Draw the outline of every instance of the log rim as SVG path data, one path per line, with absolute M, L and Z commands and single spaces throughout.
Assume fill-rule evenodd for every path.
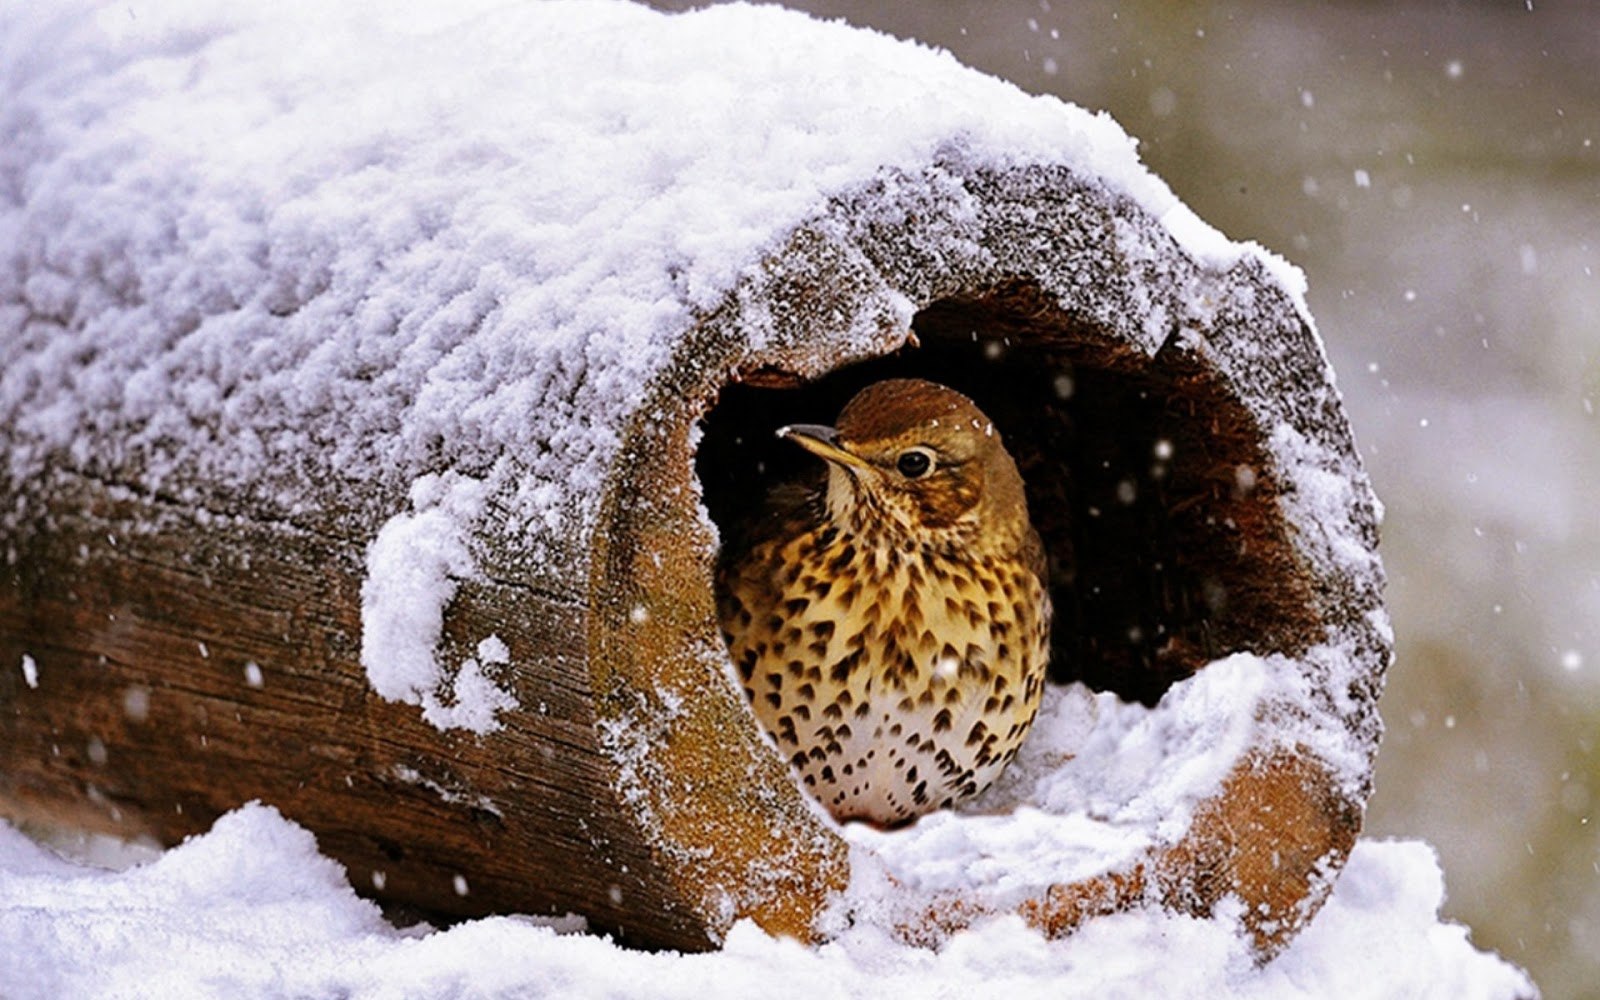
M 1313 714 L 1351 697 L 1360 716 L 1348 728 L 1369 730 L 1366 771 L 1357 787 L 1309 746 L 1249 748 L 1219 792 L 1199 803 L 1192 829 L 1217 833 L 1216 842 L 1201 844 L 1189 838 L 1132 867 L 1068 886 L 1047 886 L 1020 910 L 1048 934 L 1068 932 L 1087 916 L 1154 902 L 1181 911 L 1208 915 L 1227 892 L 1245 898 L 1253 943 L 1262 957 L 1275 953 L 1321 906 L 1357 835 L 1370 782 L 1375 702 L 1391 652 L 1388 640 L 1354 624 L 1382 607 L 1371 587 L 1344 588 L 1348 606 L 1340 611 L 1303 538 L 1277 499 L 1292 488 L 1264 429 L 1273 399 L 1236 400 L 1235 417 L 1259 445 L 1258 479 L 1249 490 L 1284 542 L 1278 562 L 1302 612 L 1263 642 L 1238 637 L 1234 649 L 1301 657 L 1315 644 L 1365 631 L 1353 647 L 1367 675 L 1348 692 L 1317 691 Z M 833 202 L 827 213 L 799 227 L 766 263 L 685 339 L 666 377 L 648 392 L 640 412 L 672 415 L 673 434 L 688 442 L 695 422 L 710 417 L 720 397 L 742 383 L 770 386 L 808 385 L 843 367 L 892 356 L 918 337 L 907 320 L 906 299 L 919 317 L 942 305 L 989 295 L 1029 304 L 1012 312 L 1027 317 L 1056 308 L 1060 328 L 1097 331 L 1097 318 L 1075 311 L 1065 292 L 999 266 L 985 274 L 893 273 L 872 233 L 852 224 L 848 213 L 861 196 L 882 197 L 886 188 L 876 180 Z M 1245 289 L 1266 299 L 1274 322 L 1269 334 L 1294 338 L 1302 356 L 1314 355 L 1316 376 L 1331 387 L 1331 377 L 1314 332 L 1276 276 L 1250 256 L 1222 271 L 1208 271 L 1179 249 L 1179 273 L 1164 275 L 1169 294 L 1193 283 L 1210 283 L 1220 298 Z M 1173 362 L 1176 381 L 1213 378 L 1229 394 L 1242 388 L 1238 372 L 1219 362 L 1207 339 L 1228 340 L 1227 324 L 1212 317 L 1182 316 L 1157 337 L 1108 345 L 1109 333 L 1088 353 L 1121 365 L 1130 355 Z M 955 174 L 980 196 L 1010 184 L 1090 193 L 1116 222 L 1130 219 L 1139 239 L 1171 255 L 1176 243 L 1142 208 L 1074 175 L 1069 168 L 966 169 L 943 161 L 931 169 Z M 1325 835 L 1322 852 L 1298 849 L 1295 857 L 1310 860 L 1269 877 L 1256 861 L 1255 845 L 1239 838 L 1241 801 L 1308 818 Z M 780 919 L 751 910 L 763 927 L 816 940 L 826 937 L 825 919 L 849 875 L 837 867 L 843 844 L 827 823 L 807 822 L 799 839 L 820 845 L 828 875 Z M 710 602 L 677 625 L 691 629 L 689 644 L 714 650 L 702 669 L 712 670 L 718 720 L 756 724 L 728 678 Z M 807 321 L 821 315 L 852 331 L 834 356 L 823 363 L 809 348 Z M 753 349 L 739 335 L 741 314 L 752 307 L 780 317 L 778 336 Z M 701 518 L 711 520 L 698 468 L 673 484 Z M 1336 418 L 1325 431 L 1338 453 L 1354 457 L 1353 441 L 1335 397 L 1324 409 Z M 715 546 L 704 549 L 692 574 L 695 592 L 710 595 Z M 889 205 L 913 228 L 940 216 L 923 204 Z M 611 490 L 597 537 L 610 536 L 620 490 Z M 1375 545 L 1370 506 L 1352 515 L 1368 544 Z M 790 777 L 776 795 L 791 816 L 798 787 Z M 593 591 L 604 607 L 609 583 L 597 558 Z M 612 681 L 645 666 L 636 662 L 610 666 Z M 661 434 L 655 426 L 635 427 L 629 441 Z M 702 831 L 682 828 L 692 845 L 706 846 Z M 954 910 L 980 913 L 983 904 L 963 899 Z M 931 903 L 929 928 L 960 926 L 936 917 Z M 765 748 L 769 764 L 782 762 L 775 750 Z M 698 459 L 697 443 L 689 445 L 691 465 Z

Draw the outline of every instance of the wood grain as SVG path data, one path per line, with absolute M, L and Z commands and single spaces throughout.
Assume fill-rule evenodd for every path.
M 18 555 L 0 579 L 0 786 L 0 811 L 9 816 L 172 842 L 206 829 L 218 815 L 254 798 L 267 802 L 317 833 L 321 849 L 347 866 L 358 888 L 435 913 L 470 916 L 494 912 L 584 913 L 597 925 L 638 941 L 702 949 L 710 943 L 702 913 L 674 888 L 616 800 L 616 764 L 597 747 L 586 654 L 587 609 L 502 583 L 463 581 L 447 617 L 446 651 L 497 633 L 521 668 L 507 678 L 521 707 L 502 715 L 503 729 L 487 736 L 433 729 L 413 706 L 384 701 L 372 690 L 359 663 L 363 542 L 240 520 L 224 526 L 194 524 L 169 507 L 84 479 L 75 498 L 84 514 L 58 510 L 50 527 L 10 540 Z M 37 663 L 38 687 L 30 689 L 15 666 L 25 654 Z

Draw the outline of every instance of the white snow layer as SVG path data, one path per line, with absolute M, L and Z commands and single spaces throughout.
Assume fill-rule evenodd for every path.
M 400 485 L 438 468 L 493 470 L 519 499 L 510 514 L 551 535 L 584 537 L 593 511 L 550 506 L 598 484 L 640 385 L 694 318 L 719 304 L 743 273 L 832 196 L 892 169 L 917 173 L 953 143 L 983 162 L 1068 164 L 1164 217 L 1178 202 L 1137 160 L 1133 143 L 1113 121 L 966 69 L 946 53 L 778 9 L 732 5 L 676 16 L 603 0 L 514 5 L 488 0 L 450 4 L 240 4 L 217 0 L 11 5 L 0 15 L 0 248 L 0 414 L 11 475 L 23 478 L 62 452 L 84 467 L 107 462 L 145 487 L 190 496 L 195 482 L 254 488 L 315 458 L 343 478 Z M 1247 252 L 1186 215 L 1173 234 L 1207 262 Z
M 406 495 L 414 481 L 442 469 L 474 472 L 505 504 L 500 533 L 537 560 L 550 541 L 586 546 L 598 487 L 639 389 L 681 335 L 829 197 L 894 169 L 915 174 L 953 144 L 981 162 L 1066 164 L 1143 204 L 1198 259 L 1218 265 L 1246 253 L 1192 216 L 1137 160 L 1133 143 L 1111 120 L 974 72 L 942 52 L 778 9 L 731 5 L 674 17 L 620 2 L 248 4 L 219 0 L 90 1 L 0 6 L 0 471 L 20 484 L 65 456 L 68 467 L 206 509 L 208 493 L 237 491 L 290 518 L 308 501 L 303 483 L 350 482 L 345 500 Z M 485 730 L 509 700 L 472 667 L 451 678 L 429 645 L 456 581 L 474 575 L 473 526 L 483 504 L 439 504 L 393 515 L 372 545 L 363 597 L 363 663 L 380 694 L 421 705 L 434 724 Z
M 851 887 L 834 904 L 824 924 L 863 919 L 885 926 L 916 923 L 928 900 L 946 892 L 1002 911 L 1045 895 L 1051 885 L 1067 885 L 1114 871 L 1128 871 L 1155 851 L 1175 845 L 1189 832 L 1197 806 L 1221 793 L 1224 781 L 1249 751 L 1308 754 L 1340 775 L 1363 773 L 1366 751 L 1342 728 L 1283 724 L 1282 706 L 1305 705 L 1312 697 L 1304 663 L 1332 662 L 1332 669 L 1348 669 L 1348 652 L 1318 646 L 1299 659 L 1239 653 L 1217 661 L 1169 690 L 1155 709 L 1123 702 L 1112 693 L 1094 695 L 1081 686 L 1047 687 L 1040 715 L 1016 759 L 985 794 L 949 810 L 932 813 L 906 828 L 883 832 L 859 823 L 836 828 L 853 847 Z
M 954 937 L 939 951 L 911 948 L 877 927 L 859 927 L 816 949 L 768 936 L 747 921 L 734 927 L 722 952 L 699 955 L 629 952 L 605 939 L 571 932 L 574 921 L 493 916 L 439 931 L 422 925 L 398 930 L 350 888 L 339 865 L 319 854 L 313 836 L 266 806 L 251 804 L 219 819 L 213 828 L 139 867 L 116 873 L 66 862 L 0 823 L 0 992 L 10 1000 L 67 997 L 585 997 L 765 998 L 1047 996 L 1061 997 L 1424 998 L 1507 1000 L 1537 992 L 1521 971 L 1472 947 L 1464 928 L 1438 919 L 1443 883 L 1432 849 L 1415 842 L 1360 842 L 1327 906 L 1284 953 L 1267 966 L 1257 966 L 1231 914 L 1202 921 L 1154 911 L 1099 918 L 1066 940 L 1047 941 L 1014 917 L 997 918 Z
M 1175 844 L 1188 831 L 1194 806 L 1214 795 L 1245 750 L 1264 741 L 1256 723 L 1269 690 L 1298 676 L 1291 662 L 1242 654 L 1215 663 L 1167 693 L 1157 711 L 1122 702 L 1113 694 L 1093 695 L 1081 686 L 1048 687 L 1040 714 L 1018 757 L 985 794 L 951 811 L 934 812 L 907 828 L 888 832 L 853 823 L 840 831 L 853 844 L 868 850 L 853 854 L 854 884 L 843 905 L 881 909 L 907 890 L 958 891 L 965 897 L 1008 909 L 1055 884 L 1068 884 L 1116 870 L 1127 870 L 1152 848 Z M 871 885 L 879 865 L 895 883 L 891 889 Z
M 506 645 L 495 635 L 480 642 L 477 657 L 463 660 L 450 683 L 436 657 L 444 626 L 444 612 L 461 580 L 478 576 L 464 528 L 479 515 L 485 499 L 485 483 L 469 477 L 428 475 L 417 479 L 410 493 L 414 512 L 396 516 L 386 523 L 367 552 L 367 574 L 362 587 L 362 645 L 360 657 L 373 689 L 386 699 L 422 705 L 424 718 L 441 730 L 460 726 L 482 734 L 500 728 L 494 713 L 516 706 L 515 699 L 485 677 L 484 666 L 503 666 L 510 661 Z M 450 705 L 441 697 L 448 686 Z

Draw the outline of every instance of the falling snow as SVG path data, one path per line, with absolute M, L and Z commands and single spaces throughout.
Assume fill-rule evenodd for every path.
M 720 304 L 758 251 L 843 187 L 926 159 L 956 135 L 966 153 L 1012 163 L 1066 163 L 1140 204 L 1192 258 L 1219 269 L 1246 257 L 1270 270 L 1304 313 L 1304 279 L 1275 256 L 1225 240 L 1139 165 L 1131 141 L 1109 120 L 973 73 L 943 54 L 771 9 L 735 6 L 677 18 L 614 3 L 505 6 L 487 2 L 455 9 L 306 5 L 297 16 L 225 3 L 0 13 L 0 53 L 9 56 L 0 124 L 37 141 L 0 148 L 0 170 L 28 200 L 0 193 L 0 303 L 0 368 L 0 434 L 9 478 L 23 482 L 63 456 L 91 453 L 149 492 L 215 481 L 292 509 L 282 477 L 322 441 L 344 441 L 317 475 L 373 485 L 393 501 L 372 524 L 361 597 L 361 662 L 372 689 L 442 727 L 489 733 L 516 701 L 498 678 L 515 664 L 497 635 L 454 662 L 441 653 L 444 608 L 483 571 L 474 526 L 502 514 L 535 533 L 585 538 L 594 515 L 553 501 L 597 485 L 641 380 L 692 318 Z M 1050 989 L 1063 995 L 1377 996 L 1437 989 L 1439 995 L 1502 997 L 1528 992 L 1527 980 L 1438 917 L 1444 889 L 1430 849 L 1411 843 L 1359 843 L 1328 907 L 1277 963 L 1256 966 L 1231 912 L 1203 921 L 1151 911 L 1103 919 L 1067 941 L 1046 942 L 1012 918 L 986 923 L 935 953 L 905 946 L 869 920 L 813 950 L 737 924 L 719 955 L 643 955 L 527 917 L 472 920 L 447 930 L 391 927 L 302 828 L 254 804 L 146 865 L 119 874 L 65 863 L 0 827 L 0 982 L 15 997 L 166 991 L 267 995 L 850 995 L 870 991 L 960 994 Z M 1128 858 L 1214 787 L 1239 742 L 1257 735 L 1259 699 L 1293 688 L 1299 675 L 1281 659 L 1245 657 L 1214 665 L 1154 713 L 1102 699 L 1096 747 L 1038 742 L 986 802 L 1051 799 Z M 900 838 L 870 844 L 878 860 L 926 887 L 984 877 L 999 895 L 1029 862 L 991 865 L 996 839 L 1044 864 L 1106 864 L 1087 835 L 1072 856 L 1053 849 L 1063 826 L 1016 808 L 1025 820 L 945 813 Z M 1309 442 L 1286 439 L 1302 530 L 1331 523 L 1328 557 L 1359 560 L 1337 518 L 1352 505 Z M 1132 766 L 1177 744 L 1216 751 L 1154 785 Z M 589 73 L 627 73 L 636 85 L 627 105 L 608 89 L 565 86 Z M 1353 756 L 1347 732 L 1303 732 L 1330 761 Z M 158 694 L 129 688 L 121 704 L 130 723 L 147 719 Z M 1149 96 L 1158 116 L 1178 112 L 1177 94 L 1162 87 Z M 101 767 L 113 751 L 91 736 L 82 752 Z M 1255 489 L 1257 470 L 1239 466 L 1235 488 Z M 23 680 L 36 689 L 39 666 L 24 654 Z M 241 669 L 251 688 L 265 680 L 253 661 Z M 449 888 L 466 897 L 470 873 L 457 873 Z

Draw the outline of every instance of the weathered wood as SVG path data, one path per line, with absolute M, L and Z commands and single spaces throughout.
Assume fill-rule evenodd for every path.
M 324 851 L 347 865 L 358 885 L 388 899 L 457 914 L 581 911 L 632 939 L 705 947 L 703 918 L 673 887 L 615 799 L 616 763 L 600 750 L 586 673 L 587 609 L 512 584 L 464 581 L 451 608 L 446 639 L 498 634 L 513 652 L 547 666 L 516 678 L 519 706 L 490 737 L 434 729 L 412 707 L 378 698 L 359 667 L 361 543 L 242 519 L 224 527 L 195 525 L 186 512 L 81 479 L 74 495 L 94 501 L 94 510 L 58 512 L 50 529 L 11 539 L 15 555 L 0 587 L 0 661 L 12 667 L 26 654 L 37 664 L 38 688 L 29 690 L 17 669 L 0 670 L 0 810 L 13 817 L 74 824 L 123 836 L 148 835 L 167 843 L 207 828 L 217 815 L 253 798 L 269 801 L 314 830 Z

